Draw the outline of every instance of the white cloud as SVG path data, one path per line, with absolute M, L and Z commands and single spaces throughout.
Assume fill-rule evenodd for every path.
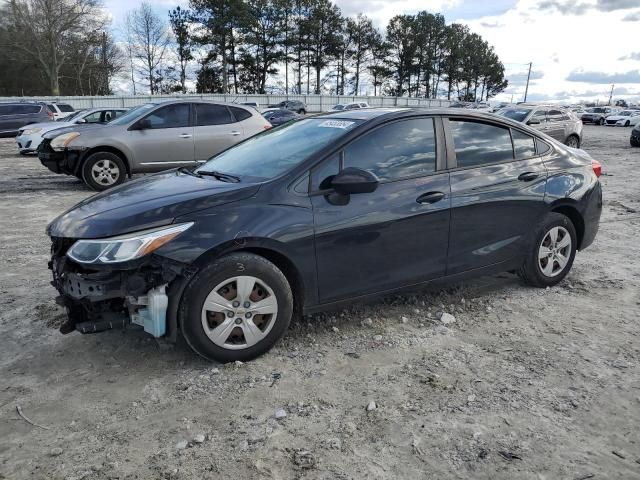
M 514 101 L 523 99 L 525 87 L 521 81 L 521 74 L 528 66 L 522 65 L 532 61 L 534 71 L 543 73 L 543 77 L 529 85 L 529 99 L 538 98 L 574 101 L 589 99 L 607 100 L 614 80 L 625 80 L 625 86 L 635 93 L 640 89 L 640 83 L 628 83 L 635 75 L 625 73 L 635 70 L 620 58 L 629 54 L 628 39 L 637 38 L 638 23 L 621 20 L 630 13 L 629 6 L 640 6 L 639 0 L 612 2 L 595 0 L 579 2 L 580 7 L 574 10 L 567 8 L 563 14 L 555 7 L 550 10 L 540 8 L 541 2 L 534 0 L 520 0 L 514 8 L 501 15 L 484 17 L 465 21 L 472 30 L 480 34 L 493 45 L 510 73 L 518 74 L 518 81 L 500 99 L 509 100 L 514 92 Z M 614 98 L 629 96 L 626 89 L 615 89 Z M 574 5 L 578 3 L 560 1 L 546 3 Z M 615 3 L 622 8 L 607 11 Z M 590 75 L 576 75 L 575 72 L 586 72 Z

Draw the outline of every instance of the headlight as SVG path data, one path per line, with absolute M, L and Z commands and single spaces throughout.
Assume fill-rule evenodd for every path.
M 23 130 L 22 134 L 27 135 L 29 135 L 37 133 L 41 131 L 43 129 L 41 128 L 34 128 L 30 129 L 27 129 Z
M 71 141 L 80 136 L 80 132 L 68 132 L 70 133 L 63 134 L 56 137 L 51 141 L 51 148 L 56 151 L 61 151 L 65 149 Z
M 193 222 L 134 233 L 106 239 L 86 240 L 77 240 L 67 252 L 67 256 L 80 263 L 91 264 L 95 263 L 106 264 L 129 261 L 142 257 L 156 250 L 192 226 Z

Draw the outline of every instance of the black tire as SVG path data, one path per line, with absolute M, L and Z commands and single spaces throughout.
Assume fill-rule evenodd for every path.
M 543 288 L 554 286 L 564 279 L 571 269 L 575 257 L 577 245 L 577 237 L 575 227 L 569 218 L 559 213 L 551 212 L 544 219 L 535 230 L 534 239 L 530 247 L 530 251 L 527 256 L 525 262 L 519 270 L 518 275 L 522 278 L 524 282 L 531 286 Z M 571 238 L 571 248 L 568 261 L 562 271 L 553 276 L 548 276 L 544 274 L 540 265 L 539 256 L 540 246 L 547 235 L 554 227 L 562 227 L 568 232 Z
M 630 145 L 633 147 L 640 147 L 640 141 L 635 139 L 636 138 L 632 137 L 630 139 Z
M 605 120 L 604 118 L 600 118 L 598 121 L 598 125 L 603 126 L 605 124 Z
M 298 114 L 302 115 L 306 115 L 306 110 L 304 109 L 300 109 L 298 112 Z
M 570 135 L 565 141 L 565 145 L 570 146 L 571 140 L 571 139 L 575 139 L 575 142 L 576 146 L 571 148 L 580 148 L 580 140 L 578 136 L 576 135 Z
M 31 152 L 24 150 L 20 151 L 19 150 L 19 154 L 23 156 L 26 156 Z
M 126 178 L 126 167 L 124 161 L 116 154 L 109 152 L 95 152 L 86 159 L 81 167 L 81 177 L 88 186 L 94 190 L 101 191 L 111 188 L 124 182 Z M 100 162 L 104 162 L 104 165 L 115 165 L 117 168 L 117 175 L 115 174 L 116 170 L 115 168 L 105 166 L 105 168 L 110 168 L 110 170 L 105 170 L 105 175 L 108 174 L 112 177 L 112 184 L 106 179 L 102 182 L 94 176 L 93 171 L 94 166 L 100 165 Z
M 247 361 L 266 353 L 286 332 L 293 314 L 293 294 L 286 277 L 275 265 L 264 258 L 255 254 L 240 252 L 227 255 L 215 260 L 197 273 L 186 288 L 180 303 L 179 320 L 183 335 L 188 345 L 197 353 L 207 359 L 220 362 Z M 214 343 L 208 336 L 203 325 L 202 312 L 205 300 L 216 286 L 236 276 L 252 276 L 265 284 L 272 290 L 277 302 L 277 315 L 268 321 L 273 323 L 265 337 L 253 345 L 239 349 L 228 349 Z
M 628 119 L 625 123 L 625 127 L 629 127 L 630 126 L 630 122 Z

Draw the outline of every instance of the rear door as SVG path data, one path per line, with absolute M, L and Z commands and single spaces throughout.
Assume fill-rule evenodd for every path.
M 311 177 L 311 195 L 314 214 L 317 269 L 320 302 L 327 303 L 348 297 L 383 291 L 424 281 L 443 276 L 446 268 L 447 245 L 449 233 L 449 177 L 442 163 L 444 156 L 443 141 L 437 141 L 441 127 L 440 119 L 431 117 L 420 117 L 387 123 L 356 139 L 339 152 L 313 169 Z M 347 167 L 356 167 L 375 173 L 381 182 L 373 193 L 346 195 L 324 193 L 332 175 Z
M 447 273 L 451 275 L 495 264 L 509 263 L 520 256 L 533 228 L 547 211 L 544 202 L 547 173 L 541 157 L 537 154 L 534 138 L 525 132 L 488 121 L 466 118 L 450 118 L 445 124 L 448 142 L 451 167 L 451 232 Z
M 220 152 L 237 143 L 244 138 L 244 132 L 241 124 L 235 120 L 229 108 L 225 105 L 205 103 L 195 103 L 195 125 L 194 130 L 195 158 L 197 162 L 203 162 Z
M 141 171 L 157 171 L 187 164 L 192 164 L 194 160 L 193 128 L 190 121 L 190 103 L 173 103 L 156 109 L 143 118 L 149 122 L 150 127 L 143 130 L 128 130 L 127 134 L 129 138 L 127 143 L 134 155 L 135 162 Z
M 565 140 L 565 127 L 566 125 L 565 116 L 561 110 L 555 109 L 550 109 L 547 116 L 548 117 L 547 128 L 546 133 L 553 138 L 563 143 Z

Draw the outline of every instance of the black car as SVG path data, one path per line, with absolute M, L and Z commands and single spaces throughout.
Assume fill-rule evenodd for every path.
M 300 118 L 300 115 L 292 111 L 284 109 L 275 109 L 263 112 L 264 118 L 268 121 L 275 127 L 296 119 Z
M 68 320 L 60 331 L 94 332 L 132 323 L 142 325 L 147 332 L 175 340 L 179 329 L 190 346 L 203 357 L 223 361 L 248 360 L 268 351 L 285 332 L 293 316 L 312 313 L 406 289 L 500 271 L 516 270 L 527 284 L 539 287 L 554 286 L 569 273 L 576 251 L 588 247 L 596 237 L 602 206 L 599 163 L 580 150 L 570 149 L 526 125 L 488 114 L 457 110 L 362 109 L 302 119 L 255 136 L 223 152 L 195 169 L 177 169 L 141 178 L 86 199 L 53 221 L 47 229 L 53 244 L 51 265 L 59 303 L 67 308 Z
M 640 147 L 640 124 L 639 124 L 634 127 L 634 128 L 631 133 L 630 140 L 630 142 L 631 146 L 636 147 Z
M 276 108 L 289 110 L 297 113 L 300 115 L 305 115 L 307 111 L 307 105 L 301 101 L 295 100 L 287 100 L 277 104 L 269 105 L 268 108 Z

